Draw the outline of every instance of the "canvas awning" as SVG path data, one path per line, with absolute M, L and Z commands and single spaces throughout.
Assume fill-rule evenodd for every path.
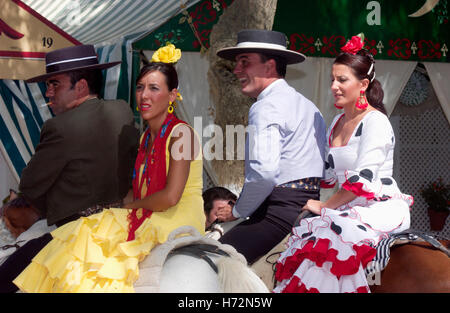
M 0 79 L 25 79 L 41 74 L 45 67 L 44 60 L 46 53 L 53 50 L 80 44 L 79 42 L 46 19 L 31 9 L 20 1 L 10 0 L 0 2 Z
M 200 0 L 80 0 L 59 0 L 55 1 L 41 0 L 21 0 L 27 5 L 82 43 L 87 44 L 101 45 L 112 44 L 127 36 L 132 37 L 147 33 L 153 30 L 183 9 L 191 6 Z
M 45 72 L 45 52 L 71 45 L 82 44 L 95 44 L 100 63 L 121 60 L 122 64 L 107 70 L 103 98 L 107 99 L 116 98 L 129 99 L 130 85 L 133 64 L 132 59 L 131 43 L 163 23 L 172 16 L 200 0 L 76 0 L 59 0 L 55 1 L 41 0 L 2 0 L 0 4 L 0 48 L 5 66 L 0 66 L 4 74 L 0 78 L 0 151 L 14 180 L 18 182 L 22 170 L 30 159 L 39 140 L 40 130 L 44 121 L 53 115 L 45 104 L 45 89 L 43 85 L 35 83 L 27 84 L 23 80 Z M 27 64 L 13 65 L 15 61 L 33 61 L 39 63 L 34 67 Z M 24 69 L 19 76 L 14 74 L 15 68 Z M 7 189 L 11 186 L 2 186 Z

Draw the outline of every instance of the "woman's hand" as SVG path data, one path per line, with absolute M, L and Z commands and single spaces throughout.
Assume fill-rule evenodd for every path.
M 129 203 L 133 202 L 134 198 L 133 191 L 131 188 L 125 197 L 122 201 L 123 205 L 129 204 Z
M 308 210 L 314 214 L 319 215 L 320 215 L 321 210 L 324 206 L 322 202 L 318 200 L 309 199 L 306 204 L 302 209 L 303 210 Z

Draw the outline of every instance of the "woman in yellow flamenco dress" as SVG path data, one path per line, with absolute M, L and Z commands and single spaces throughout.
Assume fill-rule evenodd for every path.
M 32 292 L 134 292 L 133 284 L 139 276 L 138 264 L 149 254 L 153 247 L 166 241 L 171 231 L 183 225 L 189 225 L 204 233 L 205 217 L 203 210 L 202 189 L 202 156 L 198 138 L 193 129 L 173 115 L 173 104 L 177 97 L 178 78 L 173 64 L 181 57 L 181 51 L 169 44 L 155 52 L 151 63 L 143 67 L 137 80 L 136 99 L 141 116 L 147 122 L 148 127 L 142 136 L 133 176 L 133 200 L 120 208 L 105 209 L 101 212 L 66 224 L 52 232 L 53 240 L 39 252 L 32 262 L 14 281 L 21 291 Z

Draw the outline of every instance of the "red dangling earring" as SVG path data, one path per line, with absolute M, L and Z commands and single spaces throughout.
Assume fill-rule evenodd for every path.
M 334 105 L 337 109 L 343 109 L 343 107 L 342 106 L 338 106 L 335 102 Z
M 368 104 L 367 100 L 365 96 L 365 92 L 366 91 L 362 90 L 360 91 L 360 95 L 355 105 L 357 108 L 362 109 L 366 109 L 368 105 Z

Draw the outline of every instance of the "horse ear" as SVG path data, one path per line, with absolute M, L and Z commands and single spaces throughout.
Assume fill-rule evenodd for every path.
M 18 193 L 12 189 L 10 189 L 10 192 L 9 201 L 13 200 L 17 198 L 18 198 Z

